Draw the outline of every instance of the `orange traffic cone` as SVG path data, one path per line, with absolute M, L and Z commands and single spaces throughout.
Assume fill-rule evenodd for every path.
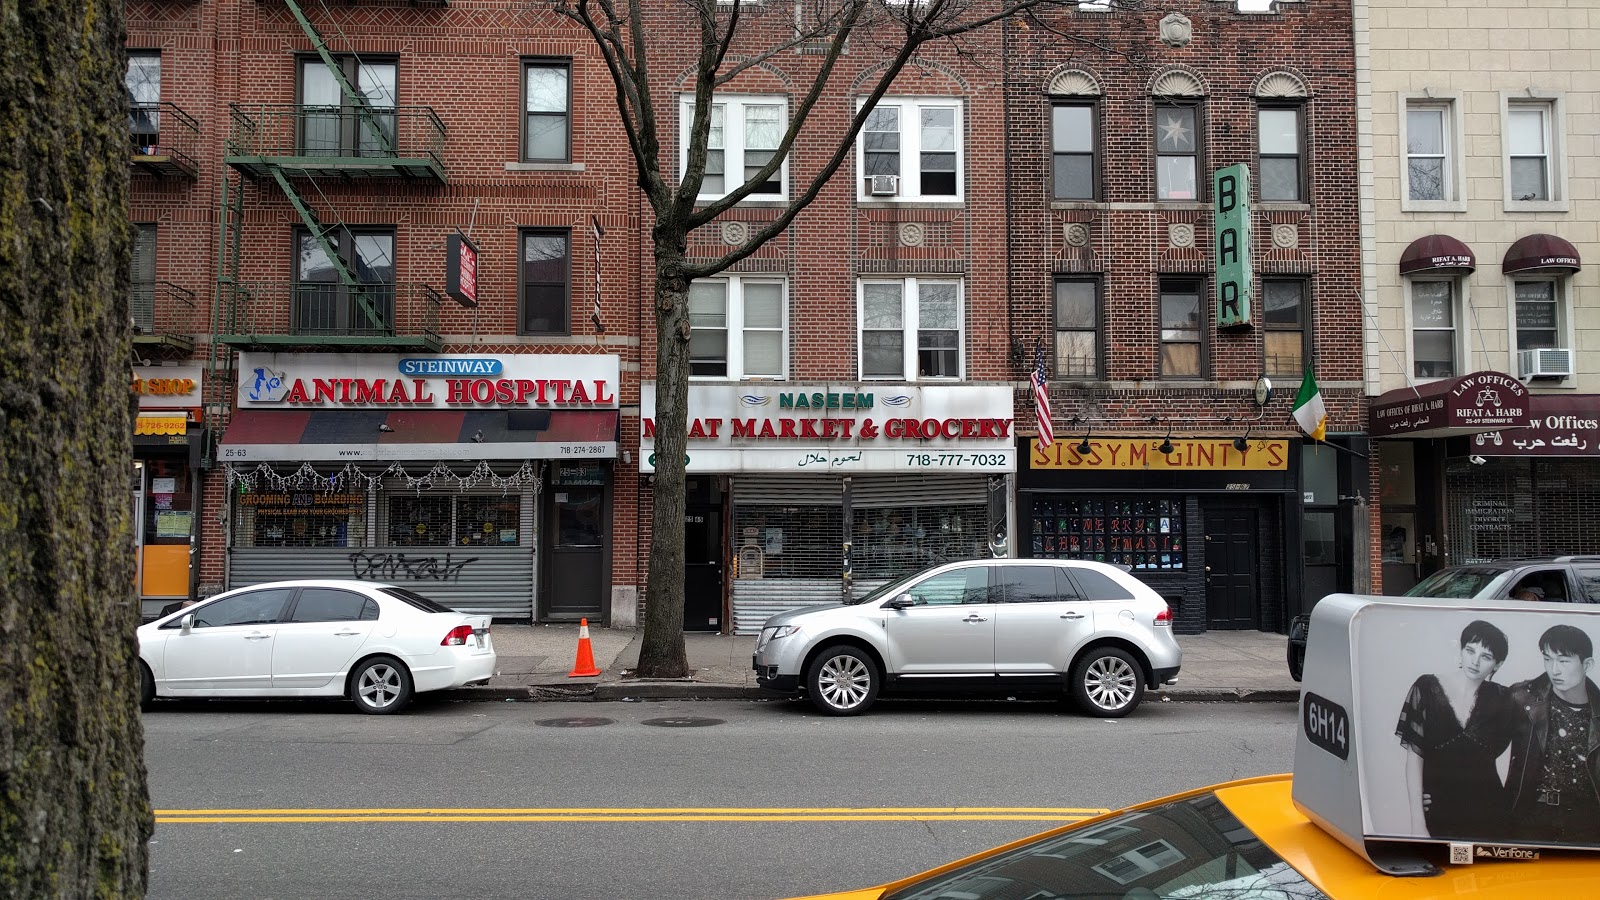
M 574 669 L 569 673 L 569 677 L 593 677 L 601 674 L 601 670 L 597 668 L 594 661 L 590 637 L 586 617 L 581 620 L 576 660 Z

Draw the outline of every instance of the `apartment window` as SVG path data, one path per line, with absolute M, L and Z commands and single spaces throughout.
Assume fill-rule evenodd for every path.
M 563 230 L 530 230 L 522 233 L 521 272 L 522 334 L 570 334 L 570 297 L 571 275 L 570 232 Z
M 296 334 L 392 334 L 394 319 L 394 262 L 395 234 L 392 228 L 340 228 L 332 231 L 327 238 L 338 257 L 345 262 L 361 289 L 359 293 L 377 316 L 377 322 L 364 309 L 357 292 L 344 284 L 322 244 L 304 229 L 297 229 L 293 319 L 292 328 Z
M 700 191 L 700 198 L 715 198 L 723 196 L 752 178 L 775 156 L 787 126 L 787 100 L 780 96 L 728 96 L 718 95 L 711 105 L 705 172 Z M 786 195 L 787 164 L 786 160 L 765 180 L 756 185 L 749 196 L 755 199 L 776 199 Z M 694 114 L 693 98 L 685 96 L 680 101 L 680 170 L 686 168 L 690 128 Z M 730 175 L 740 180 L 729 182 Z
M 1200 108 L 1194 105 L 1157 104 L 1155 108 L 1155 131 L 1157 155 L 1157 200 L 1198 200 L 1199 140 Z
M 335 57 L 341 73 L 365 102 L 367 110 L 359 110 L 344 96 L 336 77 L 319 57 L 307 57 L 300 60 L 300 150 L 304 155 L 361 156 L 388 156 L 394 154 L 396 146 L 397 65 L 393 62 L 383 62 L 346 57 Z
M 690 341 L 691 376 L 713 378 L 783 378 L 785 374 L 785 283 L 776 279 L 735 277 L 724 279 L 701 279 L 691 284 L 688 298 L 692 330 Z
M 1420 378 L 1448 378 L 1457 375 L 1457 348 L 1455 306 L 1455 283 L 1451 281 L 1415 281 L 1411 283 L 1411 313 L 1414 371 L 1414 376 Z
M 1055 282 L 1055 370 L 1058 377 L 1097 378 L 1100 374 L 1100 319 L 1098 282 L 1086 279 L 1066 279 Z
M 1269 280 L 1262 281 L 1264 316 L 1264 333 L 1265 371 L 1269 376 L 1299 378 L 1304 372 L 1308 332 L 1307 324 L 1306 282 L 1299 280 Z
M 1299 108 L 1260 108 L 1258 112 L 1259 196 L 1262 201 L 1285 201 L 1296 202 L 1303 199 L 1303 181 L 1301 141 L 1301 112 Z
M 158 51 L 129 51 L 125 81 L 129 104 L 129 129 L 133 145 L 141 150 L 158 146 L 160 141 L 161 57 Z
M 1160 373 L 1163 378 L 1199 378 L 1202 374 L 1202 330 L 1204 325 L 1201 287 L 1198 282 L 1186 280 L 1162 280 L 1160 287 L 1161 347 Z
M 152 223 L 136 223 L 131 263 L 131 314 L 133 329 L 136 334 L 153 334 L 155 329 L 155 299 L 157 226 Z
M 1091 104 L 1059 104 L 1052 107 L 1052 173 L 1053 197 L 1057 199 L 1080 200 L 1092 200 L 1096 198 L 1096 108 Z
M 1516 201 L 1543 201 L 1552 199 L 1551 180 L 1551 110 L 1549 104 L 1512 104 L 1508 111 L 1507 141 L 1509 152 L 1509 175 L 1511 198 Z
M 1559 339 L 1559 311 L 1557 285 L 1552 279 L 1514 282 L 1515 295 L 1516 349 L 1523 350 L 1555 348 L 1561 345 Z
M 961 126 L 963 107 L 960 101 L 947 99 L 884 98 L 868 115 L 859 141 L 858 170 L 861 185 L 858 199 L 960 199 L 963 191 L 962 174 L 963 160 Z
M 534 162 L 566 162 L 570 160 L 570 122 L 571 112 L 570 63 L 565 61 L 541 61 L 528 61 L 524 67 L 524 87 L 523 160 Z
M 914 380 L 920 378 L 962 378 L 963 319 L 960 281 L 911 278 L 861 281 L 860 311 L 860 352 L 862 377 Z
M 1406 108 L 1406 164 L 1409 199 L 1415 201 L 1442 201 L 1454 199 L 1454 175 L 1452 159 L 1452 126 L 1450 120 L 1450 107 L 1443 105 L 1413 105 Z

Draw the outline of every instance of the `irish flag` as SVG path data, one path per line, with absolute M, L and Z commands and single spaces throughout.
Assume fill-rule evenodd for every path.
M 1292 413 L 1293 417 L 1300 427 L 1313 439 L 1319 441 L 1325 440 L 1327 415 L 1323 400 L 1315 381 L 1311 366 L 1308 363 L 1301 386 L 1294 402 Z

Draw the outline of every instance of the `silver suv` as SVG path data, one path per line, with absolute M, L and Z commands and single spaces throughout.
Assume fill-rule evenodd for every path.
M 854 602 L 798 609 L 770 617 L 762 630 L 752 661 L 760 686 L 789 695 L 803 692 L 819 710 L 830 715 L 854 715 L 869 709 L 881 691 L 960 693 L 996 691 L 1008 694 L 1068 691 L 1086 714 L 1102 717 L 1123 717 L 1138 705 L 1145 689 L 1176 681 L 1182 653 L 1172 633 L 1170 608 L 1158 594 L 1119 567 L 1091 561 L 987 559 L 942 564 L 886 585 Z

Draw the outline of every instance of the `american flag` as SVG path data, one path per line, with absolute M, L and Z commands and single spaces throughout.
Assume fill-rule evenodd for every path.
M 1036 343 L 1036 365 L 1031 376 L 1034 398 L 1036 424 L 1038 435 L 1038 445 L 1041 450 L 1049 447 L 1054 443 L 1053 426 L 1046 381 L 1045 358 L 1041 341 Z

